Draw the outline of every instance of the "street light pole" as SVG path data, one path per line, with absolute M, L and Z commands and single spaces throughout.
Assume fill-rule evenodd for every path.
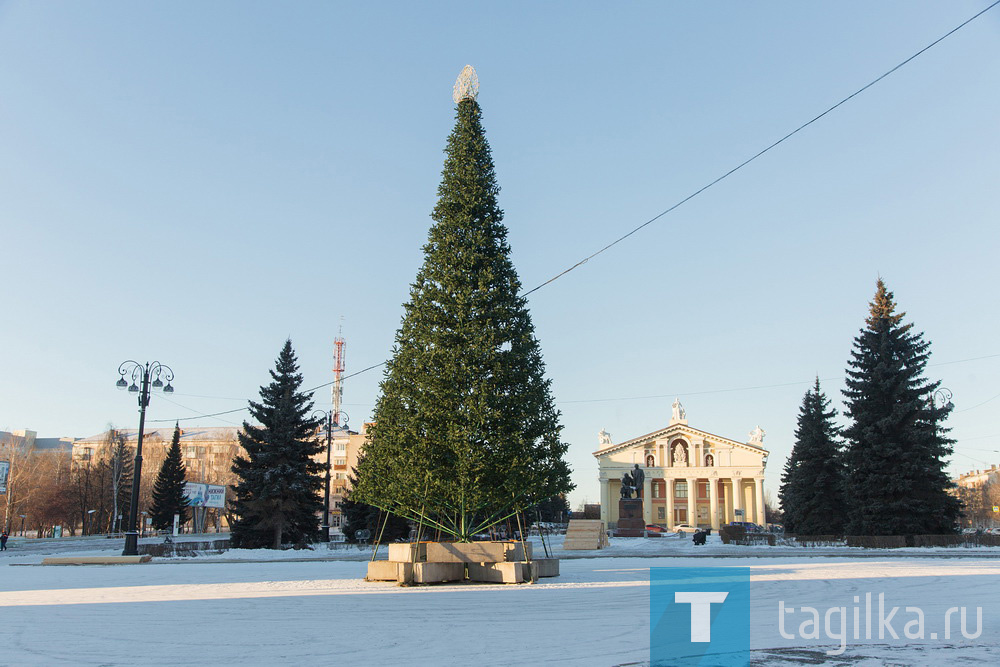
M 949 389 L 941 387 L 934 391 L 930 398 L 931 416 L 933 432 L 936 438 L 937 432 L 937 426 L 938 418 L 937 413 L 938 409 L 943 409 L 949 411 L 955 406 L 951 401 L 953 394 Z
M 136 529 L 139 497 L 145 415 L 151 389 L 161 389 L 165 393 L 173 393 L 173 388 L 170 383 L 174 377 L 173 371 L 167 366 L 155 361 L 144 364 L 129 360 L 122 363 L 119 367 L 120 378 L 115 385 L 120 389 L 127 388 L 130 393 L 138 393 L 138 400 L 140 416 L 128 519 L 125 534 L 125 543 L 123 552 L 124 556 L 137 555 L 138 533 Z M 130 373 L 132 378 L 132 383 L 130 386 L 124 377 Z M 161 379 L 161 375 L 167 381 L 165 386 Z
M 938 410 L 942 409 L 949 413 L 953 409 L 954 405 L 951 400 L 953 396 L 952 392 L 948 388 L 940 387 L 932 393 L 929 400 L 930 404 L 930 411 L 933 440 L 932 446 L 937 447 L 938 414 Z
M 326 542 L 330 542 L 330 527 L 329 523 L 330 511 L 331 471 L 331 445 L 333 421 L 333 412 L 315 411 L 312 416 L 320 415 L 326 419 L 326 443 L 327 447 L 326 456 L 325 490 L 324 501 L 324 513 L 321 528 L 321 541 Z

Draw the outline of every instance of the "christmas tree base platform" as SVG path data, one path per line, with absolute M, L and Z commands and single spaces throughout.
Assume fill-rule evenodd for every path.
M 389 559 L 385 561 L 371 561 L 368 565 L 366 581 L 395 581 L 402 584 L 422 584 L 461 581 L 500 583 L 525 583 L 537 581 L 539 577 L 554 577 L 559 575 L 559 559 L 532 559 L 532 545 L 518 542 L 484 542 L 466 543 L 423 542 L 389 545 Z

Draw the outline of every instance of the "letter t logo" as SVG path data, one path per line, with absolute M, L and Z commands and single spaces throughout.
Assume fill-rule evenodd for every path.
M 725 602 L 729 592 L 674 592 L 675 603 L 686 603 L 691 605 L 691 642 L 706 643 L 711 641 L 711 604 Z

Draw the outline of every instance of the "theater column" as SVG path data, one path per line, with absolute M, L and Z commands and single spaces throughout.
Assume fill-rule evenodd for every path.
M 710 524 L 712 529 L 717 531 L 720 527 L 719 516 L 718 480 L 710 478 L 709 483 L 710 513 Z

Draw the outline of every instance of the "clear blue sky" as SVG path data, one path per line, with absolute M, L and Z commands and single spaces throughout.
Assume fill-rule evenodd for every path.
M 386 359 L 421 255 L 453 115 L 450 86 L 466 62 L 476 66 L 516 267 L 531 288 L 680 199 L 907 57 L 988 4 L 984 2 L 838 2 L 446 3 L 0 3 L 0 241 L 4 287 L 0 292 L 0 429 L 30 428 L 45 436 L 90 436 L 113 424 L 135 427 L 135 401 L 114 389 L 119 361 L 159 359 L 177 372 L 173 398 L 153 397 L 148 419 L 169 419 L 242 407 L 263 382 L 286 336 L 294 340 L 308 387 L 330 381 L 332 340 L 343 323 L 349 373 Z M 579 487 L 571 500 L 598 500 L 594 451 L 601 427 L 619 441 L 665 426 L 673 396 L 680 396 L 693 426 L 740 440 L 759 423 L 771 453 L 767 483 L 773 491 L 790 448 L 800 397 L 817 374 L 839 408 L 844 366 L 880 274 L 912 321 L 933 343 L 932 375 L 955 393 L 956 472 L 1000 461 L 999 399 L 980 405 L 1000 393 L 997 212 L 1000 207 L 1000 7 L 733 177 L 529 298 Z M 344 400 L 353 426 L 369 417 L 381 375 L 377 370 L 347 381 Z M 186 423 L 207 426 L 241 422 L 241 414 Z M 317 407 L 328 407 L 327 389 L 317 392 Z

